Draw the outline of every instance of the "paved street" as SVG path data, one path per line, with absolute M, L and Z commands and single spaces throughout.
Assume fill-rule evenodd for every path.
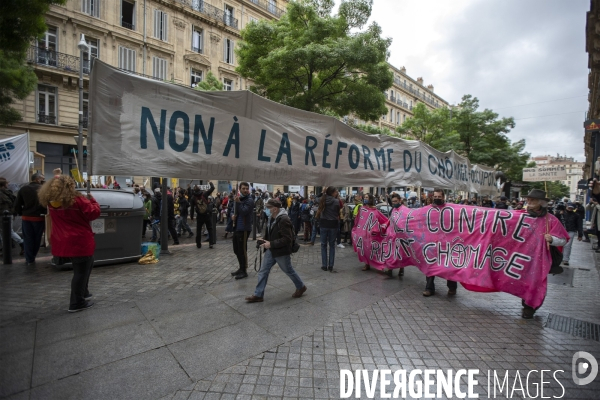
M 520 371 L 525 386 L 525 375 L 531 369 L 565 370 L 558 376 L 568 399 L 598 399 L 600 377 L 587 386 L 576 386 L 571 378 L 571 359 L 576 351 L 587 351 L 600 360 L 600 343 L 544 327 L 549 313 L 600 324 L 600 277 L 589 244 L 575 242 L 570 270 L 563 276 L 551 277 L 547 299 L 532 321 L 520 319 L 520 299 L 504 293 L 483 294 L 468 292 L 460 287 L 456 297 L 446 297 L 445 282 L 439 278 L 437 295 L 423 298 L 424 277 L 415 267 L 408 267 L 402 281 L 374 271 L 362 272 L 351 248 L 337 249 L 336 274 L 320 271 L 320 246 L 302 248 L 292 261 L 309 289 L 301 299 L 290 298 L 294 288 L 290 280 L 277 268 L 270 277 L 264 303 L 246 304 L 242 298 L 253 293 L 257 273 L 239 282 L 230 277 L 234 260 L 230 241 L 219 240 L 214 250 L 196 248 L 192 238 L 171 249 L 174 255 L 162 257 L 158 264 L 146 266 L 128 264 L 95 268 L 89 284 L 96 304 L 89 312 L 67 314 L 71 271 L 58 271 L 45 265 L 50 256 L 42 254 L 36 267 L 26 267 L 19 257 L 12 266 L 2 266 L 0 289 L 0 396 L 15 399 L 191 399 L 340 398 L 339 369 L 448 369 L 477 368 L 481 370 L 479 392 L 481 398 L 488 398 L 486 376 L 488 369 L 500 373 Z M 554 380 L 546 378 L 544 396 L 560 396 L 563 390 Z M 249 259 L 252 267 L 256 252 L 250 244 Z M 568 279 L 573 272 L 573 288 Z M 519 390 L 512 398 L 522 398 Z

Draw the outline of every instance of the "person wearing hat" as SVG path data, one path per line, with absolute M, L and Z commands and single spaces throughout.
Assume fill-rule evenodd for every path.
M 560 211 L 559 218 L 569 235 L 569 240 L 563 248 L 563 264 L 568 267 L 569 263 L 572 245 L 576 235 L 577 235 L 578 241 L 581 241 L 583 236 L 583 222 L 580 216 L 577 212 L 574 203 L 568 202 L 564 211 Z
M 542 222 L 545 229 L 544 239 L 551 246 L 561 247 L 568 243 L 569 235 L 559 220 L 548 212 L 549 199 L 546 196 L 546 192 L 538 189 L 532 189 L 526 197 L 527 205 L 527 211 L 530 218 L 542 218 L 547 221 Z M 531 319 L 538 308 L 531 307 L 522 301 L 523 308 L 522 313 L 522 318 L 527 319 Z
M 282 271 L 291 279 L 297 289 L 292 295 L 293 298 L 300 298 L 307 289 L 307 288 L 292 266 L 291 262 L 292 246 L 294 238 L 293 226 L 287 212 L 283 207 L 279 199 L 270 199 L 267 203 L 265 209 L 268 218 L 264 241 L 259 242 L 264 251 L 264 257 L 258 275 L 258 283 L 256 287 L 254 295 L 244 298 L 248 303 L 262 302 L 264 298 L 264 294 L 271 268 L 277 263 Z

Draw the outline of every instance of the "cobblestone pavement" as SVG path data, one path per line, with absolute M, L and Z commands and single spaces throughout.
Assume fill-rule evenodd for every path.
M 509 370 L 511 391 L 517 371 L 526 387 L 525 375 L 531 370 L 564 370 L 556 376 L 564 387 L 565 399 L 600 399 L 600 377 L 587 386 L 576 386 L 571 378 L 571 362 L 574 352 L 587 351 L 600 360 L 600 343 L 543 327 L 548 312 L 600 324 L 600 276 L 588 244 L 575 242 L 571 262 L 572 286 L 568 275 L 551 277 L 546 301 L 533 320 L 520 319 L 520 299 L 504 293 L 480 294 L 460 289 L 455 297 L 446 297 L 443 279 L 439 279 L 437 295 L 423 298 L 424 276 L 415 268 L 409 267 L 403 280 L 391 279 L 376 271 L 362 272 L 351 249 L 337 249 L 337 275 L 320 272 L 320 247 L 303 247 L 292 262 L 310 290 L 299 300 L 289 298 L 294 288 L 286 276 L 276 269 L 269 280 L 264 303 L 244 304 L 243 297 L 252 293 L 256 280 L 254 272 L 248 280 L 234 281 L 230 275 L 234 258 L 230 242 L 220 241 L 214 250 L 196 248 L 193 239 L 172 248 L 173 256 L 164 256 L 159 264 L 147 266 L 128 264 L 94 268 L 90 285 L 97 306 L 85 313 L 66 314 L 71 272 L 55 270 L 40 263 L 31 269 L 18 260 L 14 265 L 1 267 L 0 297 L 0 395 L 16 399 L 114 398 L 225 399 L 340 398 L 340 369 L 445 369 L 480 369 L 478 392 L 481 398 L 495 397 L 487 391 L 487 372 L 494 369 L 501 377 Z M 544 396 L 562 396 L 562 388 L 546 375 Z M 498 392 L 495 398 L 525 398 L 517 383 L 515 393 Z M 255 252 L 251 249 L 248 254 L 252 266 Z M 529 384 L 532 398 L 537 388 Z

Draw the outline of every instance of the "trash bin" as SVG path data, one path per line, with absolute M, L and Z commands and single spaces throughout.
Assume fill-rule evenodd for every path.
M 95 234 L 96 249 L 94 255 L 94 266 L 120 263 L 138 260 L 141 256 L 142 232 L 143 219 L 145 212 L 142 200 L 134 193 L 121 190 L 91 189 L 91 194 L 100 205 L 101 213 L 98 219 L 91 222 L 92 229 Z M 70 267 L 70 262 L 60 267 Z M 85 188 L 80 190 L 84 192 Z

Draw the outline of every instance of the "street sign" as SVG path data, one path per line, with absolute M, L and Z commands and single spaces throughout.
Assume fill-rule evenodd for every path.
M 558 165 L 554 166 L 547 166 L 532 168 L 523 168 L 523 181 L 530 182 L 553 181 L 566 180 L 567 178 L 566 167 L 563 165 Z

